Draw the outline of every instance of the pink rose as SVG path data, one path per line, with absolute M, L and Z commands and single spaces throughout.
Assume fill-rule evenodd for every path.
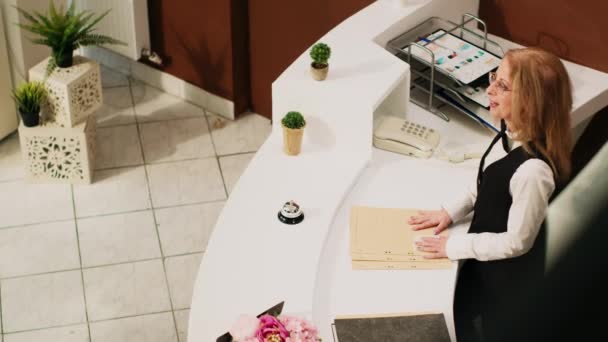
M 290 336 L 285 342 L 315 342 L 320 340 L 318 336 L 318 331 L 312 323 L 305 319 L 297 317 L 287 316 L 280 316 L 279 320 L 285 327 L 289 331 Z
M 234 340 L 239 342 L 247 340 L 254 337 L 257 329 L 260 323 L 259 319 L 254 316 L 245 315 L 241 315 L 238 319 L 234 325 L 229 331 Z
M 259 342 L 285 342 L 288 337 L 289 337 L 289 333 L 278 319 L 270 315 L 265 314 L 259 318 L 260 322 L 259 328 L 256 335 Z

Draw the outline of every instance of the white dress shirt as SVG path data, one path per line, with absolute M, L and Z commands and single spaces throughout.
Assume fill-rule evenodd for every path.
M 447 239 L 446 250 L 447 257 L 452 260 L 473 258 L 482 261 L 502 259 L 519 256 L 530 250 L 537 236 L 546 213 L 549 199 L 555 188 L 553 172 L 547 163 L 539 159 L 529 159 L 520 165 L 512 177 L 510 183 L 510 193 L 512 197 L 512 204 L 509 210 L 507 226 L 507 231 L 503 233 L 470 233 L 459 235 L 452 235 Z M 477 194 L 477 186 L 475 181 L 459 200 L 441 206 L 447 211 L 453 222 L 460 220 L 473 210 Z

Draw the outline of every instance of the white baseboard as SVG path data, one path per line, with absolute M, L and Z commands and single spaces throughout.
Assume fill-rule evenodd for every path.
M 175 96 L 202 107 L 211 112 L 230 120 L 235 120 L 234 102 L 213 94 L 174 76 L 123 56 L 106 49 L 95 47 L 87 47 L 81 49 L 81 54 L 89 58 L 97 60 L 99 63 L 147 84 L 160 89 L 167 93 Z

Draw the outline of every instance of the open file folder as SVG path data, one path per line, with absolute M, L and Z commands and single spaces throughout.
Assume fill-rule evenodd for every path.
M 432 229 L 413 231 L 408 222 L 409 217 L 417 215 L 419 210 L 415 209 L 380 208 L 356 206 L 351 209 L 350 228 L 351 254 L 353 269 L 439 269 L 452 267 L 452 262 L 447 259 L 424 259 L 425 252 L 421 252 L 416 249 L 415 243 L 419 238 L 434 236 Z M 443 231 L 440 235 L 447 236 L 447 231 Z

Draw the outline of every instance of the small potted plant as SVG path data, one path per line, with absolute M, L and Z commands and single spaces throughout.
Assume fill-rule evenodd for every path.
M 52 56 L 47 70 L 49 74 L 53 71 L 55 67 L 66 68 L 73 65 L 73 51 L 81 46 L 96 46 L 106 44 L 119 44 L 124 45 L 125 43 L 110 37 L 101 34 L 95 33 L 95 25 L 103 19 L 108 13 L 108 11 L 96 16 L 91 11 L 83 11 L 77 14 L 75 6 L 76 1 L 72 1 L 66 12 L 62 6 L 58 10 L 54 4 L 54 0 L 50 0 L 48 13 L 44 15 L 36 11 L 28 12 L 20 8 L 16 8 L 28 22 L 27 24 L 19 24 L 20 27 L 39 36 L 31 40 L 34 43 L 49 46 L 52 51 Z
M 311 71 L 312 75 L 315 80 L 320 81 L 324 80 L 327 76 L 329 66 L 328 61 L 331 55 L 331 50 L 329 46 L 324 43 L 320 42 L 315 44 L 310 51 L 310 56 L 313 60 L 311 64 Z
M 24 125 L 27 127 L 34 127 L 39 125 L 41 105 L 46 98 L 47 94 L 46 90 L 43 84 L 39 82 L 26 82 L 14 90 L 12 95 L 16 103 Z
M 300 154 L 304 128 L 306 124 L 302 114 L 296 111 L 290 111 L 283 117 L 282 122 L 283 131 L 284 151 L 287 155 L 294 156 Z

